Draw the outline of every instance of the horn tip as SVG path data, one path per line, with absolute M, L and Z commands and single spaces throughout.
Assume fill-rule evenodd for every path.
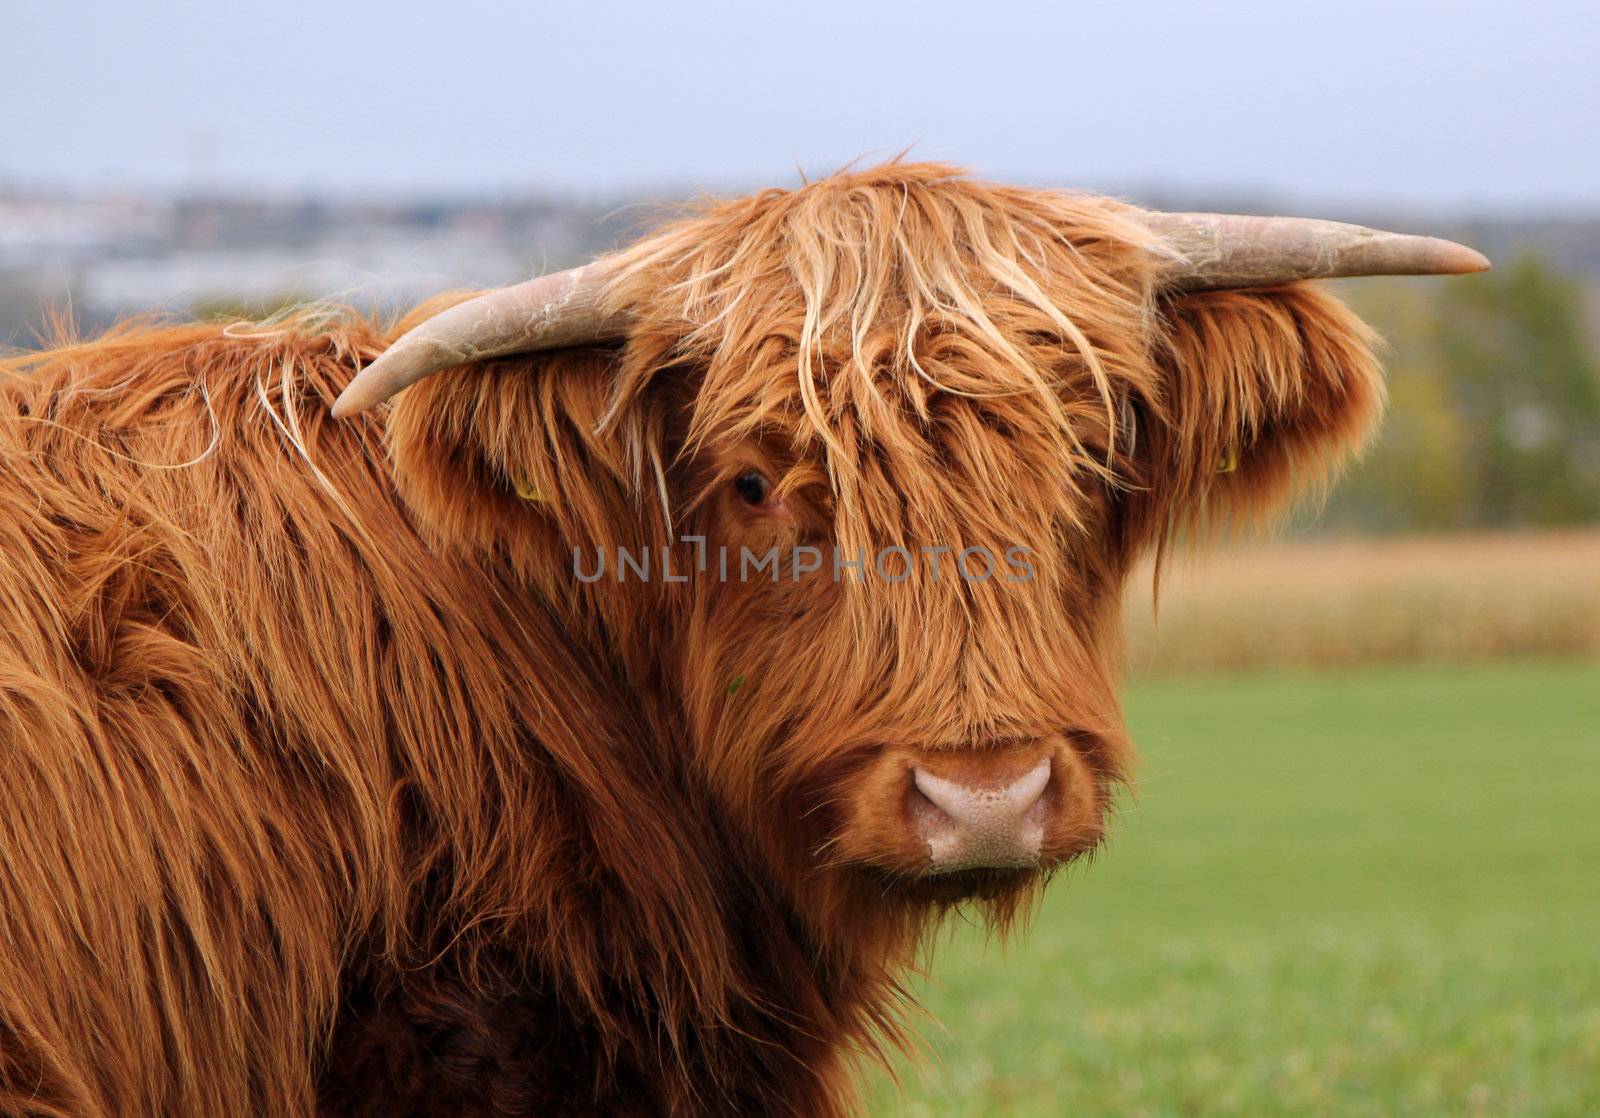
M 407 344 L 408 338 L 402 338 L 357 372 L 340 393 L 329 411 L 334 419 L 350 418 L 382 402 L 428 373 L 452 362 L 429 363 L 417 344 Z
M 1430 271 L 1435 274 L 1448 275 L 1459 275 L 1486 272 L 1492 267 L 1491 261 L 1482 253 L 1465 245 L 1443 239 L 1429 238 Z
M 1493 266 L 1487 256 L 1474 248 L 1469 248 L 1465 245 L 1457 245 L 1453 242 L 1444 242 L 1451 247 L 1450 263 L 1452 267 L 1445 275 L 1471 275 L 1475 272 L 1488 272 Z
M 366 392 L 359 377 L 347 385 L 335 400 L 330 409 L 329 415 L 335 419 L 344 419 L 352 417 L 372 406 L 377 401 L 367 398 L 370 394 Z

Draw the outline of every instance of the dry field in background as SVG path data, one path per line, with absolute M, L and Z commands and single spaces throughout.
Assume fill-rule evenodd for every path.
M 1153 612 L 1148 568 L 1131 582 L 1127 606 L 1130 673 L 1140 677 L 1265 667 L 1308 667 L 1412 661 L 1470 661 L 1502 658 L 1600 655 L 1600 529 L 1523 534 L 1356 540 L 1317 539 L 1205 549 L 1195 558 L 1180 552 L 1163 572 L 1158 606 Z

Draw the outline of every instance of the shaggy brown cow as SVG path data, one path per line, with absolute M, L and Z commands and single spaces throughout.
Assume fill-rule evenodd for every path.
M 1316 286 L 1239 287 L 1310 275 L 1476 269 L 1482 259 L 1458 246 L 1317 224 L 1146 213 L 1098 198 L 980 185 L 947 168 L 896 164 L 706 208 L 591 269 L 492 294 L 435 318 L 356 379 L 338 410 L 349 415 L 441 366 L 480 356 L 346 422 L 328 404 L 392 339 L 355 315 L 310 310 L 259 327 L 137 326 L 9 362 L 0 407 L 0 1110 L 37 1115 L 838 1113 L 850 1109 L 850 1057 L 894 1041 L 902 970 L 941 911 L 967 901 L 1004 925 L 1055 869 L 1092 848 L 1130 755 L 1115 696 L 1120 587 L 1136 556 L 1191 526 L 1267 512 L 1358 444 L 1382 398 L 1365 328 Z

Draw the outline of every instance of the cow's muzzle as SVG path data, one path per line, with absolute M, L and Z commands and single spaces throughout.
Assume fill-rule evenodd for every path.
M 906 807 L 912 831 L 929 846 L 930 867 L 935 873 L 984 868 L 1022 868 L 1038 863 L 1051 806 L 1046 796 L 1052 775 L 1049 757 L 1041 757 L 1030 769 L 1013 778 L 1009 774 L 973 783 L 936 775 L 933 765 L 913 763 Z
M 987 871 L 1025 871 L 1051 868 L 1095 846 L 1102 834 L 1099 800 L 1089 768 L 1063 737 L 1052 736 L 1024 741 L 946 749 L 891 747 L 882 751 L 856 780 L 846 798 L 841 830 L 833 845 L 848 861 L 905 876 L 924 878 Z

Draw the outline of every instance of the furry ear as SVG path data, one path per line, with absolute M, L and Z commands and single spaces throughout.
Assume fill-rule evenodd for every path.
M 547 588 L 556 602 L 572 599 L 572 548 L 579 548 L 592 564 L 597 549 L 657 547 L 665 538 L 662 410 L 641 399 L 597 432 L 614 390 L 617 351 L 605 348 L 583 348 L 501 359 L 440 373 L 407 389 L 394 404 L 388 428 L 399 491 L 437 546 L 489 553 L 529 579 L 549 580 L 556 571 L 566 579 Z
M 1164 299 L 1158 353 L 1161 397 L 1145 458 L 1155 529 L 1163 533 L 1173 526 L 1262 521 L 1281 511 L 1295 494 L 1325 487 L 1345 461 L 1365 443 L 1383 408 L 1384 390 L 1374 351 L 1375 334 L 1341 302 L 1315 285 L 1299 284 L 1280 288 L 1195 293 Z

